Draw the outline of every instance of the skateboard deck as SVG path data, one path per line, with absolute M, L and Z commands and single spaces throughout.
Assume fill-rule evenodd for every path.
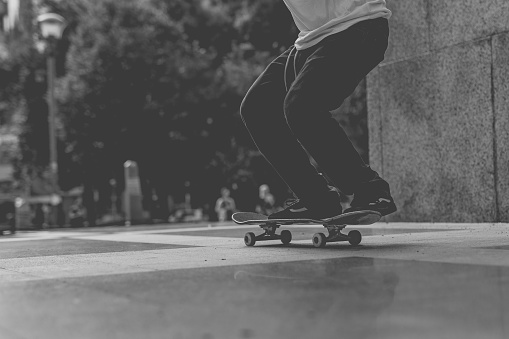
M 362 237 L 359 231 L 355 230 L 350 231 L 348 235 L 340 232 L 348 225 L 367 225 L 372 224 L 380 220 L 381 214 L 375 211 L 365 210 L 345 213 L 332 220 L 327 221 L 316 219 L 269 219 L 266 215 L 250 212 L 238 212 L 233 214 L 232 218 L 237 224 L 252 225 L 258 225 L 266 232 L 257 236 L 251 232 L 246 233 L 244 239 L 246 246 L 254 246 L 256 241 L 275 240 L 281 240 L 283 244 L 287 244 L 291 242 L 292 236 L 290 231 L 284 230 L 279 234 L 276 233 L 277 228 L 294 224 L 322 224 L 328 231 L 328 236 L 322 233 L 318 233 L 314 234 L 312 239 L 314 247 L 324 247 L 327 242 L 347 241 L 354 245 L 358 245 L 361 241 Z

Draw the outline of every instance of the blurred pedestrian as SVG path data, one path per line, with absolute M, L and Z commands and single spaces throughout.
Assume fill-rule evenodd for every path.
M 216 203 L 215 210 L 218 216 L 218 220 L 221 221 L 231 220 L 231 217 L 236 208 L 234 199 L 230 197 L 230 190 L 224 187 L 221 190 L 221 197 L 217 199 Z
M 8 212 L 6 216 L 7 225 L 9 226 L 9 229 L 12 235 L 16 233 L 16 224 L 15 213 Z
M 305 218 L 331 220 L 340 216 L 343 212 L 340 197 L 336 189 L 330 189 L 327 183 L 310 162 L 308 152 L 338 190 L 347 195 L 354 195 L 351 207 L 345 211 L 362 210 L 374 210 L 386 215 L 397 210 L 390 192 L 389 184 L 364 162 L 339 124 L 330 113 L 341 105 L 366 75 L 383 60 L 388 43 L 389 31 L 388 18 L 392 15 L 384 0 L 284 0 L 300 32 L 294 45 L 274 60 L 257 79 L 247 93 L 241 105 L 241 116 L 257 147 L 298 198 L 295 203 L 269 216 L 269 218 Z
M 76 198 L 70 207 L 68 214 L 71 228 L 72 227 L 83 227 L 85 222 L 84 211 L 81 198 Z
M 258 203 L 256 207 L 256 212 L 259 213 L 263 214 L 268 215 L 272 214 L 274 211 L 275 203 L 275 199 L 273 195 L 271 194 L 269 186 L 266 184 L 262 184 L 259 188 L 259 196 Z

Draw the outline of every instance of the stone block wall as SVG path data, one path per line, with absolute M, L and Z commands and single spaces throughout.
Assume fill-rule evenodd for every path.
M 368 76 L 368 112 L 370 163 L 391 185 L 399 211 L 385 219 L 389 221 L 479 222 L 509 222 L 509 0 L 387 0 L 387 4 L 393 13 L 390 23 L 391 33 L 389 46 L 384 62 Z

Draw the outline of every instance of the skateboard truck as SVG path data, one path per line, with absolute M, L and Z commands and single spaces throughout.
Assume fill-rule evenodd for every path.
M 361 242 L 362 236 L 360 232 L 356 230 L 352 230 L 347 234 L 340 232 L 348 225 L 338 225 L 324 224 L 323 226 L 327 229 L 328 233 L 328 237 L 323 233 L 315 233 L 312 238 L 313 246 L 319 248 L 325 246 L 327 242 L 335 242 L 348 241 L 351 245 L 356 246 Z
M 265 232 L 259 235 L 255 235 L 252 231 L 245 234 L 244 241 L 247 246 L 253 246 L 257 241 L 276 240 L 280 240 L 285 245 L 290 243 L 292 239 L 292 235 L 290 231 L 286 230 L 281 231 L 281 235 L 276 233 L 277 228 L 279 228 L 280 224 L 271 224 L 270 223 L 259 225 Z

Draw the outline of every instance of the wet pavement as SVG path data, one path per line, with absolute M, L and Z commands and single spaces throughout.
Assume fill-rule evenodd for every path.
M 354 227 L 364 235 L 361 245 L 354 248 L 347 243 L 332 243 L 323 248 L 314 248 L 310 241 L 312 234 L 324 230 L 319 226 L 290 226 L 294 240 L 287 247 L 277 241 L 259 242 L 253 247 L 245 247 L 242 238 L 246 231 L 258 231 L 257 227 L 228 224 L 192 224 L 55 230 L 34 232 L 20 232 L 15 235 L 0 237 L 0 338 L 168 338 L 172 339 L 287 338 L 509 338 L 509 224 L 429 224 L 379 223 L 374 225 Z

